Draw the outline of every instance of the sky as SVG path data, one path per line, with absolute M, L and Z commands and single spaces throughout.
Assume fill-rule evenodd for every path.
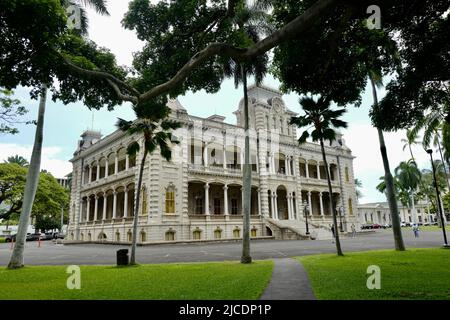
M 125 103 L 111 112 L 105 110 L 91 111 L 80 103 L 65 105 L 58 101 L 54 102 L 48 99 L 45 118 L 44 137 L 41 168 L 50 171 L 55 177 L 62 177 L 71 172 L 72 168 L 70 161 L 83 131 L 91 128 L 98 130 L 105 136 L 116 130 L 114 125 L 118 117 L 130 120 L 135 118 L 129 104 Z M 355 177 L 362 181 L 363 186 L 361 190 L 363 195 L 359 202 L 364 203 L 385 201 L 384 195 L 378 192 L 375 188 L 384 172 L 379 147 L 377 131 L 372 126 L 368 115 L 372 102 L 371 90 L 366 88 L 360 108 L 350 107 L 343 118 L 350 126 L 342 131 L 346 143 L 355 157 L 354 162 Z M 115 54 L 119 64 L 131 66 L 133 52 L 139 51 L 143 44 L 137 39 L 134 32 L 121 28 L 121 21 L 128 8 L 128 0 L 110 0 L 108 3 L 109 17 L 99 16 L 89 8 L 89 37 L 99 45 L 110 49 Z M 213 114 L 220 114 L 226 117 L 226 122 L 235 124 L 236 120 L 232 112 L 236 110 L 242 95 L 242 88 L 235 89 L 233 81 L 229 80 L 223 83 L 220 91 L 215 94 L 207 94 L 203 91 L 187 94 L 178 98 L 181 103 L 191 115 L 207 117 Z M 14 135 L 0 135 L 0 163 L 8 157 L 17 154 L 30 160 L 34 137 L 35 125 L 19 125 L 20 134 Z M 403 150 L 405 131 L 400 131 L 393 133 L 384 133 L 392 171 L 402 161 L 410 159 L 409 148 Z M 30 99 L 28 88 L 18 88 L 14 94 L 30 112 L 23 118 L 30 120 L 36 119 L 38 102 Z M 413 152 L 420 168 L 429 168 L 429 158 L 421 146 L 413 146 Z M 283 97 L 288 108 L 295 112 L 299 112 L 298 95 L 290 94 Z M 281 83 L 269 75 L 263 84 L 277 89 Z M 384 91 L 379 89 L 379 98 L 383 97 Z

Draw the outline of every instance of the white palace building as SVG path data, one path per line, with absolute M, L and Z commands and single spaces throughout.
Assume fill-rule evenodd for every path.
M 184 125 L 173 134 L 179 143 L 172 146 L 172 161 L 167 162 L 157 152 L 148 156 L 145 167 L 138 221 L 138 242 L 238 239 L 242 237 L 242 165 L 244 157 L 243 100 L 236 111 L 237 125 L 227 124 L 222 116 L 216 115 L 206 118 L 190 116 L 177 100 L 170 100 L 171 116 Z M 327 143 L 326 149 L 332 181 L 333 195 L 328 192 L 326 175 L 319 144 L 310 143 L 298 146 L 296 129 L 288 123 L 290 118 L 296 114 L 287 108 L 279 91 L 263 86 L 251 86 L 249 92 L 252 176 L 251 211 L 251 237 L 272 236 L 278 239 L 330 238 L 330 227 L 332 223 L 332 209 L 340 213 L 339 224 L 347 232 L 353 223 L 359 229 L 356 205 L 356 196 L 353 172 L 353 156 L 340 134 L 334 144 Z M 103 138 L 99 132 L 87 131 L 82 134 L 82 138 L 72 160 L 73 166 L 70 219 L 68 239 L 76 241 L 129 242 L 132 237 L 133 212 L 138 169 L 136 158 L 127 156 L 126 147 L 134 141 L 141 142 L 140 137 L 117 131 Z M 329 208 L 329 196 L 334 198 L 335 208 Z M 306 235 L 306 221 L 307 217 L 310 234 Z

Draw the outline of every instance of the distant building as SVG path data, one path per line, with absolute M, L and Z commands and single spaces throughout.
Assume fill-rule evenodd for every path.
M 56 179 L 61 186 L 68 189 L 70 188 L 70 179 L 69 175 L 72 175 L 70 174 L 68 175 L 63 178 L 56 178 Z
M 387 202 L 376 202 L 374 203 L 358 204 L 358 220 L 360 224 L 368 224 L 372 223 L 384 225 L 385 224 L 391 224 L 391 216 L 389 206 Z M 423 223 L 436 222 L 437 219 L 436 215 L 429 212 L 428 204 L 423 202 L 418 202 L 415 206 L 417 213 L 417 223 Z M 414 221 L 413 212 L 411 208 L 403 206 L 400 202 L 398 206 L 400 218 L 400 221 L 406 223 L 411 223 Z
M 138 242 L 238 238 L 242 238 L 242 189 L 244 153 L 243 99 L 236 110 L 237 125 L 227 124 L 222 116 L 216 115 L 206 118 L 190 116 L 177 100 L 170 100 L 171 118 L 183 123 L 183 127 L 175 132 L 173 137 L 181 143 L 172 146 L 172 162 L 166 162 L 157 151 L 148 157 L 145 165 L 139 213 Z M 296 128 L 288 123 L 295 113 L 287 108 L 280 92 L 271 88 L 251 86 L 249 90 L 250 124 L 251 131 L 250 154 L 252 174 L 251 203 L 251 237 L 274 235 L 278 238 L 305 237 L 305 203 L 309 206 L 309 229 L 316 238 L 331 237 L 332 211 L 339 209 L 344 230 L 349 230 L 352 224 L 357 224 L 356 197 L 353 170 L 353 155 L 340 134 L 332 145 L 326 143 L 326 150 L 333 188 L 332 196 L 328 191 L 325 168 L 322 158 L 320 145 L 313 143 L 298 145 Z M 131 240 L 135 190 L 137 183 L 138 161 L 143 154 L 133 157 L 127 156 L 126 149 L 134 141 L 142 142 L 141 137 L 117 131 L 103 138 L 99 132 L 85 131 L 72 160 L 73 166 L 69 235 L 69 239 L 87 241 L 113 241 L 126 242 Z M 330 208 L 330 196 L 334 201 L 334 208 Z

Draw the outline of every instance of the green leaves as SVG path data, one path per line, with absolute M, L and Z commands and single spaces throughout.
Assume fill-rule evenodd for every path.
M 144 152 L 152 153 L 159 147 L 161 154 L 168 162 L 171 158 L 171 144 L 177 144 L 177 141 L 172 141 L 172 131 L 181 127 L 181 123 L 177 121 L 169 119 L 170 111 L 166 104 L 168 98 L 162 97 L 143 104 L 138 104 L 133 106 L 137 119 L 134 121 L 127 121 L 119 117 L 116 125 L 120 130 L 125 131 L 131 135 L 135 135 L 142 136 L 144 141 Z M 134 155 L 140 150 L 140 146 L 138 142 L 133 142 L 128 148 L 127 153 L 130 155 Z
M 25 187 L 26 177 L 28 169 L 16 163 L 0 163 L 0 204 L 4 204 L 8 206 L 9 210 L 3 214 L 3 218 L 8 218 L 13 214 L 20 214 L 21 211 L 23 195 Z M 32 211 L 35 216 L 46 215 L 59 214 L 62 206 L 67 209 L 69 201 L 69 192 L 58 184 L 56 179 L 49 173 L 41 172 Z
M 18 129 L 13 125 L 25 122 L 19 118 L 29 112 L 25 107 L 21 105 L 20 101 L 12 98 L 13 93 L 12 91 L 0 88 L 0 134 L 14 134 L 18 133 Z
M 346 111 L 345 109 L 334 110 L 330 109 L 330 102 L 327 98 L 321 97 L 316 101 L 310 97 L 305 97 L 300 99 L 300 104 L 306 115 L 296 117 L 292 117 L 290 123 L 295 125 L 300 128 L 309 127 L 313 128 L 311 135 L 308 131 L 308 128 L 303 132 L 298 141 L 301 144 L 306 142 L 307 138 L 311 137 L 313 141 L 328 140 L 331 142 L 335 140 L 336 134 L 333 128 L 346 128 L 348 124 L 344 121 L 339 119 Z

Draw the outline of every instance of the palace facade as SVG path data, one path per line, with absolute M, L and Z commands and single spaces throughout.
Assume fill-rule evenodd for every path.
M 251 237 L 273 236 L 280 239 L 326 238 L 331 236 L 332 210 L 337 210 L 342 230 L 350 230 L 352 224 L 358 227 L 355 186 L 353 172 L 353 155 L 340 134 L 335 142 L 326 144 L 326 153 L 332 181 L 333 195 L 328 192 L 325 167 L 322 158 L 320 146 L 311 142 L 298 146 L 296 128 L 289 124 L 290 118 L 296 114 L 287 108 L 279 91 L 263 86 L 251 86 L 249 90 L 249 109 L 251 162 L 252 170 L 251 211 Z M 184 125 L 172 135 L 179 143 L 172 146 L 172 161 L 166 162 L 158 152 L 148 156 L 145 164 L 138 222 L 139 242 L 235 239 L 242 237 L 242 173 L 244 158 L 243 99 L 234 113 L 237 119 L 237 125 L 225 123 L 223 117 L 218 115 L 202 118 L 189 115 L 178 100 L 170 100 L 171 117 Z M 126 154 L 126 147 L 135 141 L 142 142 L 140 137 L 117 131 L 103 138 L 99 132 L 85 131 L 73 158 L 70 221 L 68 239 L 78 241 L 96 241 L 129 242 L 132 237 L 132 227 L 139 160 L 143 154 L 131 157 Z M 330 207 L 329 197 L 333 198 L 334 208 Z M 305 234 L 307 219 L 309 235 Z

